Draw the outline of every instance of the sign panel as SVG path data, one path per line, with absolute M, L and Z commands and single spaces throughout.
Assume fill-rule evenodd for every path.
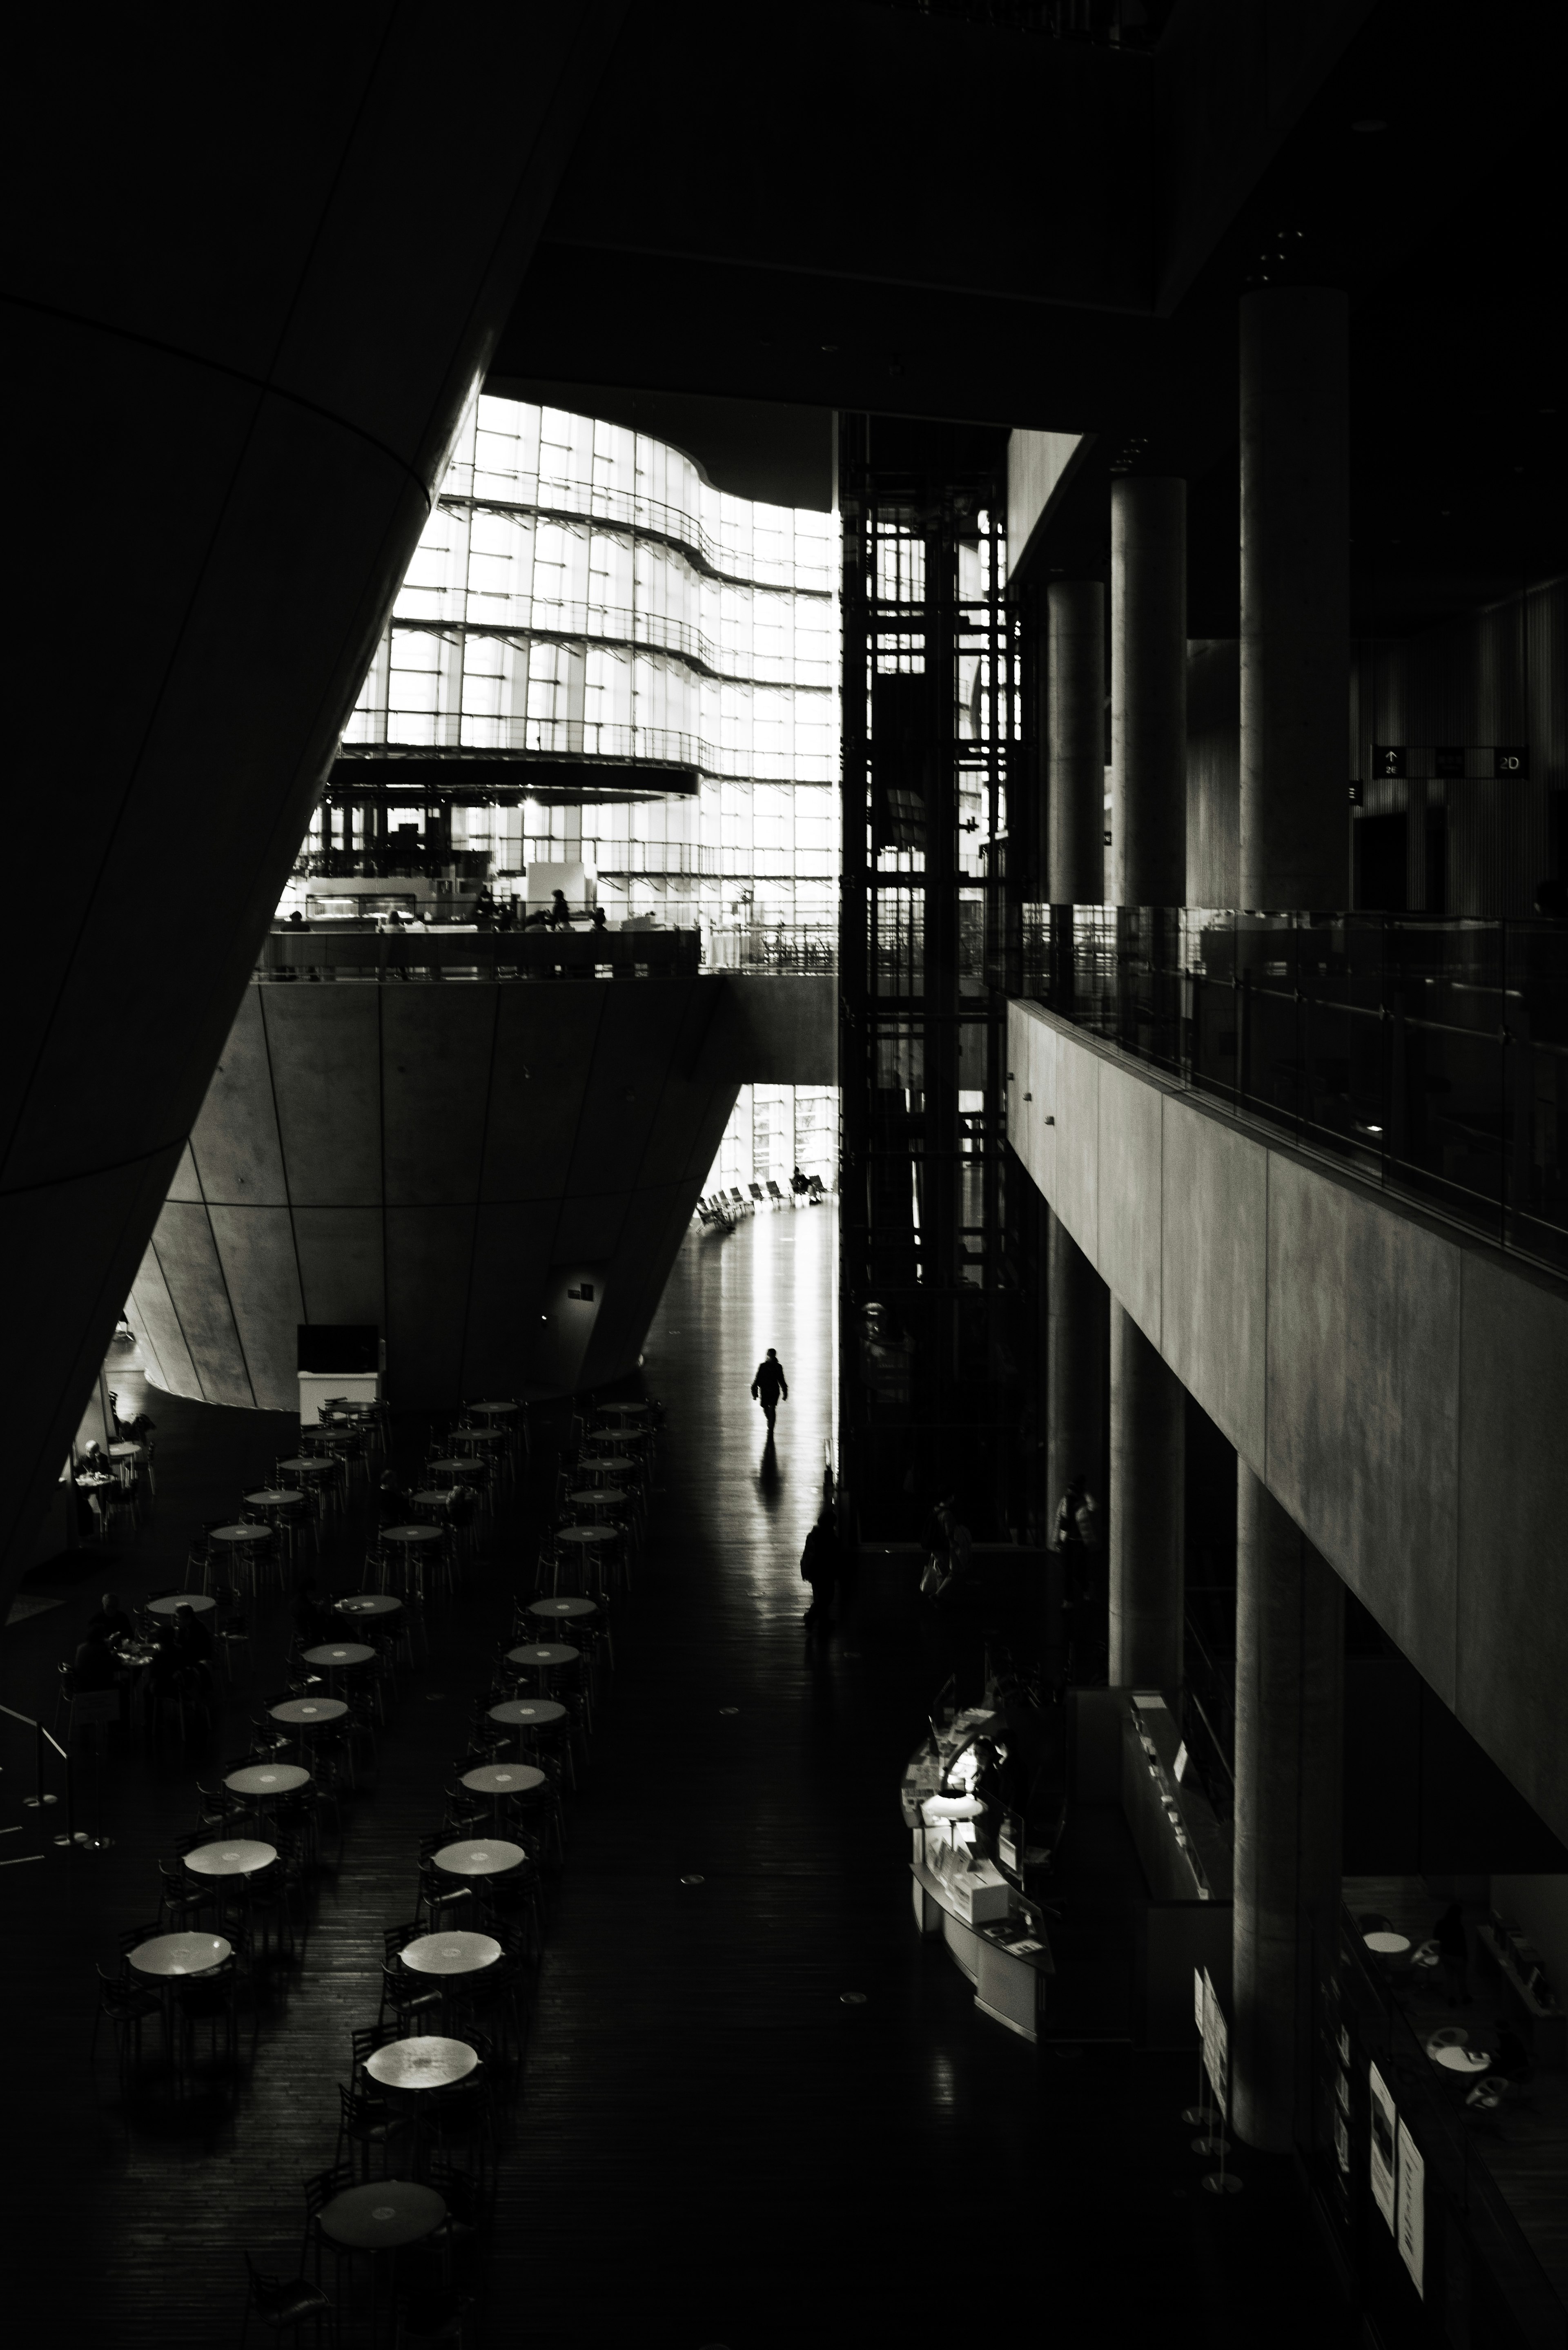
M 1204 2066 L 1210 2083 L 1221 2119 L 1228 2117 L 1228 2035 L 1226 2021 L 1206 1967 L 1203 1970 L 1204 2008 L 1202 2026 Z
M 1371 2112 L 1370 2179 L 1375 2203 L 1392 2231 L 1396 2227 L 1396 2187 L 1397 2155 L 1397 2119 L 1396 2105 L 1377 2069 L 1374 2064 L 1369 2069 Z
M 1381 776 L 1395 778 L 1404 777 L 1407 774 L 1407 745 L 1373 744 L 1373 764 L 1375 773 Z
M 1424 2299 L 1424 2159 L 1402 2120 L 1397 2126 L 1397 2216 L 1395 2231 L 1399 2251 L 1417 2292 Z
M 1435 746 L 1433 754 L 1435 775 L 1439 778 L 1463 778 L 1466 771 L 1466 754 L 1464 746 Z
M 1494 775 L 1501 779 L 1526 779 L 1529 774 L 1529 760 L 1528 746 L 1521 744 L 1494 746 Z

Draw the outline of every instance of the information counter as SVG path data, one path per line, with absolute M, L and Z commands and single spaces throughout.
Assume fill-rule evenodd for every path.
M 997 1861 L 976 1855 L 977 1830 L 986 1819 L 986 1806 L 970 1793 L 969 1745 L 996 1717 L 982 1708 L 959 1714 L 951 1725 L 939 1729 L 906 1769 L 900 1794 L 905 1821 L 911 1833 L 912 1896 L 916 1925 L 924 1937 L 940 1937 L 975 1990 L 975 2005 L 984 2013 L 1031 2043 L 1037 2041 L 1046 1981 L 1054 1970 L 1049 1941 L 1040 1915 Z

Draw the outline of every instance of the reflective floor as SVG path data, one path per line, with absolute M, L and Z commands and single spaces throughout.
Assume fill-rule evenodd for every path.
M 860 2345 L 984 2328 L 1069 2344 L 1119 2343 L 1144 2325 L 1178 2343 L 1339 2345 L 1355 2339 L 1288 2173 L 1243 2157 L 1244 2193 L 1221 2203 L 1203 2194 L 1180 2111 L 1193 2092 L 1193 2063 L 1079 2036 L 1035 2050 L 976 2013 L 965 1979 L 914 1931 L 897 1783 L 940 1672 L 913 1604 L 862 1603 L 819 1638 L 806 1634 L 797 1557 L 818 1502 L 832 1412 L 833 1214 L 831 1208 L 743 1220 L 732 1237 L 694 1233 L 682 1249 L 648 1347 L 643 1383 L 669 1409 L 650 1548 L 616 1624 L 617 1659 L 552 1907 L 522 2093 L 503 2154 L 480 2340 L 548 2345 Z M 381 1928 L 411 1914 L 417 1839 L 440 1819 L 440 1783 L 526 1568 L 551 1462 L 539 1460 L 383 1737 L 378 1783 L 352 1806 L 341 1865 L 326 1871 L 304 1957 L 265 2003 L 239 2074 L 178 2111 L 154 2094 L 121 2099 L 105 2047 L 89 2071 L 94 1959 L 156 1906 L 155 1857 L 191 1819 L 193 1778 L 234 1742 L 241 1702 L 208 1753 L 117 1754 L 101 1798 L 114 1848 L 2 1871 L 8 2233 L 22 2251 L 22 2290 L 51 2342 L 218 2344 L 238 2341 L 245 2244 L 287 2266 L 298 2242 L 300 2179 L 330 2161 L 350 2027 L 375 2018 Z M 161 1441 L 157 1524 L 114 1569 L 122 1596 L 172 1579 L 188 1527 L 269 1455 L 285 1426 L 153 1397 Z M 42 1693 L 104 1578 L 92 1570 L 56 1606 L 12 1627 L 0 1648 L 6 1703 Z M 770 1343 L 791 1381 L 771 1451 L 748 1385 Z M 265 1626 L 256 1688 L 277 1671 L 282 1634 Z M 356 1561 L 345 1542 L 332 1577 L 346 1586 Z

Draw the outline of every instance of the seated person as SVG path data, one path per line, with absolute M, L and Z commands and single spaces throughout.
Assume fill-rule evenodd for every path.
M 119 1668 L 102 1630 L 89 1625 L 86 1637 L 76 1651 L 72 1667 L 76 1691 L 80 1692 L 111 1690 L 118 1686 Z
M 502 904 L 496 918 L 495 926 L 498 932 L 510 932 L 515 928 L 515 910 L 512 900 L 508 899 Z
M 306 926 L 302 912 L 297 908 L 287 917 L 287 927 L 302 929 Z
M 181 1662 L 192 1665 L 210 1664 L 213 1651 L 213 1637 L 206 1625 L 189 1604 L 182 1602 L 174 1609 L 173 1639 Z
M 116 1595 L 106 1593 L 100 1598 L 99 1608 L 90 1619 L 88 1627 L 88 1638 L 99 1633 L 107 1641 L 130 1638 L 133 1629 L 130 1617 L 121 1607 Z
M 557 888 L 553 890 L 548 918 L 550 929 L 570 930 L 571 925 L 571 914 L 564 891 Z
M 605 908 L 596 903 L 590 910 L 589 918 L 591 928 L 597 931 L 603 931 L 607 929 L 607 920 Z

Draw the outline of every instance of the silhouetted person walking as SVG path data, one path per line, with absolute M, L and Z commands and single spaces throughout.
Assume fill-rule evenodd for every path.
M 787 1399 L 788 1390 L 784 1372 L 774 1348 L 770 1347 L 763 1361 L 758 1366 L 751 1388 L 752 1397 L 760 1402 L 770 1436 L 774 1432 L 777 1406 L 781 1400 Z
M 834 1590 L 838 1575 L 837 1543 L 829 1511 L 826 1509 L 808 1534 L 801 1557 L 801 1575 L 811 1586 L 812 1603 L 804 1618 L 809 1624 L 825 1624 L 829 1618 Z

